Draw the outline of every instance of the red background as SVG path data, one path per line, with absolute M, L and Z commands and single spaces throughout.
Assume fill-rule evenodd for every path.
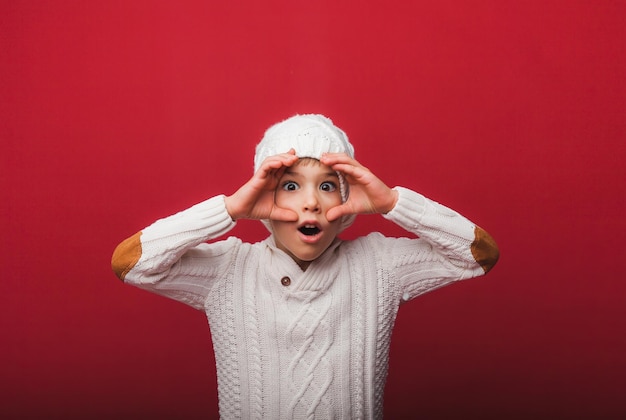
M 390 419 L 409 414 L 426 418 L 509 418 L 616 417 L 626 415 L 626 373 L 625 192 L 626 6 L 620 1 L 342 1 L 183 1 L 123 1 L 4 1 L 0 2 L 1 273 L 0 413 L 1 417 L 92 418 L 193 418 L 217 416 L 215 369 L 207 323 L 202 312 L 120 283 L 110 271 L 110 255 L 118 242 L 155 220 L 219 193 L 230 193 L 251 175 L 253 148 L 267 126 L 295 113 L 322 112 L 347 131 L 356 147 L 358 158 L 390 185 L 403 184 L 456 209 L 492 233 L 502 248 L 500 264 L 486 277 L 435 291 L 401 308 L 392 346 L 385 412 Z M 403 233 L 378 216 L 362 216 L 345 236 L 352 237 L 377 229 L 391 235 Z M 266 230 L 257 222 L 241 222 L 232 233 L 250 240 L 263 239 Z

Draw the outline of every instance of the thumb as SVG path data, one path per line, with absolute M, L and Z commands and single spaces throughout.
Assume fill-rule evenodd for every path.
M 346 203 L 339 205 L 332 208 L 327 211 L 326 216 L 327 220 L 331 222 L 345 215 L 349 215 L 352 214 L 351 208 Z
M 294 211 L 277 207 L 274 207 L 271 212 L 269 219 L 272 220 L 280 221 L 293 222 L 298 220 L 298 214 Z

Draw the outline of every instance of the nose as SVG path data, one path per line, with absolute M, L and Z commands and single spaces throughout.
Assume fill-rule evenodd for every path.
M 303 207 L 304 211 L 316 212 L 316 213 L 320 211 L 319 197 L 316 190 L 311 188 L 312 189 L 307 189 L 304 196 Z

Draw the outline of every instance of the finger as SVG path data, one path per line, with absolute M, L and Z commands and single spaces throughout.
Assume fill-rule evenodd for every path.
M 267 159 L 271 159 L 270 165 L 271 169 L 269 173 L 270 176 L 279 179 L 284 175 L 285 171 L 295 163 L 299 158 L 295 155 L 295 151 L 292 147 L 289 152 L 276 155 Z
M 366 180 L 367 176 L 372 173 L 365 168 L 361 166 L 356 166 L 349 164 L 338 163 L 331 166 L 332 169 L 345 175 L 348 179 L 352 179 L 362 181 Z
M 282 155 L 277 155 L 269 157 L 262 162 L 261 167 L 269 166 L 267 167 L 277 168 L 281 166 L 289 166 L 293 164 L 297 158 L 295 155 L 287 154 L 280 154 Z
M 363 173 L 371 172 L 364 166 L 354 159 L 344 153 L 327 153 L 322 156 L 321 162 L 329 166 L 336 171 L 341 172 L 348 175 L 353 175 L 359 173 L 356 171 L 360 170 L 364 171 Z
M 296 160 L 297 160 L 295 149 L 291 148 L 289 151 L 275 155 L 273 157 L 283 161 L 284 162 L 292 162 Z M 272 158 L 271 156 L 267 159 Z
M 363 166 L 359 162 L 345 153 L 324 153 L 321 157 L 320 161 L 326 165 L 330 166 L 341 163 L 346 164 L 350 164 L 356 166 Z
M 280 160 L 280 165 L 273 169 L 272 174 L 276 179 L 280 179 L 284 175 L 285 171 L 295 163 L 299 159 L 295 155 L 285 154 L 286 155 L 281 155 Z
M 266 158 L 261 165 L 259 169 L 265 173 L 268 174 L 282 167 L 288 167 L 293 165 L 298 158 L 294 154 L 286 153 L 284 154 L 276 155 Z

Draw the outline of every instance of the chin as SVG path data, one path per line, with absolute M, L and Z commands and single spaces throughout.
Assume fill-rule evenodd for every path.
M 311 254 L 307 253 L 303 254 L 293 254 L 292 252 L 293 257 L 299 261 L 305 262 L 306 263 L 310 263 L 317 259 L 322 253 Z

